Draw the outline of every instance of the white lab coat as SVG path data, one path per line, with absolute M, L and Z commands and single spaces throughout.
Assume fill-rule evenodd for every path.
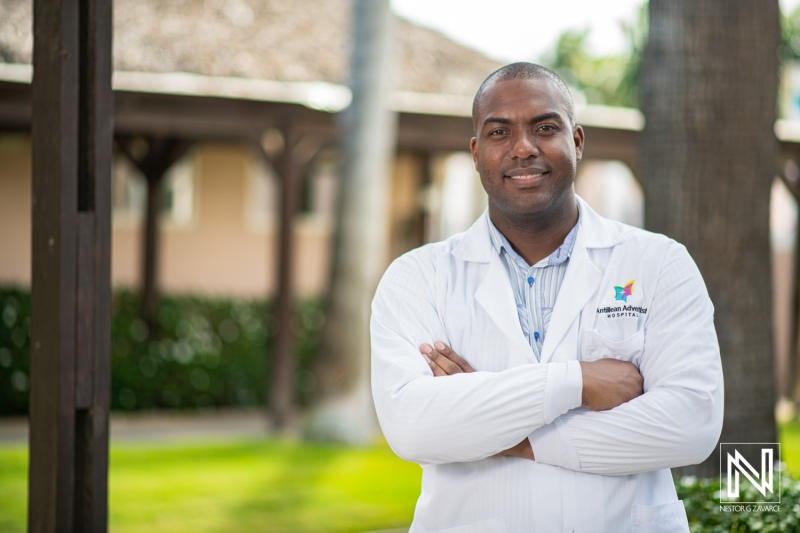
M 395 260 L 382 279 L 372 305 L 371 335 L 373 396 L 380 424 L 388 443 L 400 457 L 423 465 L 422 488 L 411 529 L 412 533 L 586 532 L 590 533 L 689 532 L 684 506 L 677 498 L 669 468 L 700 462 L 712 452 L 720 435 L 723 413 L 723 384 L 718 345 L 713 324 L 713 307 L 699 272 L 683 246 L 665 237 L 601 218 L 579 198 L 579 231 L 542 348 L 541 362 L 537 362 L 521 330 L 509 278 L 489 239 L 487 212 L 465 233 L 412 251 Z M 644 378 L 645 394 L 610 411 L 594 412 L 580 408 L 580 382 L 575 390 L 576 362 L 612 357 L 636 363 Z M 476 368 L 477 372 L 434 378 L 418 346 L 442 339 Z M 536 460 L 492 456 L 526 438 L 530 439 Z M 633 293 L 624 302 L 616 299 L 615 286 L 622 286 L 634 279 Z M 623 305 L 641 310 L 609 311 Z

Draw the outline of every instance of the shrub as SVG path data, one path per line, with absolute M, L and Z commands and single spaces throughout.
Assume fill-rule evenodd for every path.
M 30 319 L 30 296 L 28 292 L 17 289 L 1 289 L 0 294 L 0 415 L 13 414 L 28 414 Z
M 112 409 L 125 410 L 164 408 L 251 406 L 265 404 L 265 387 L 273 337 L 277 328 L 270 301 L 217 299 L 185 296 L 163 298 L 157 311 L 153 332 L 139 316 L 138 296 L 126 290 L 114 293 L 112 317 Z M 0 415 L 26 414 L 28 403 L 30 319 L 30 294 L 20 289 L 1 289 L 0 294 Z M 292 329 L 295 335 L 297 368 L 295 376 L 296 401 L 303 406 L 307 400 L 307 393 L 314 380 L 310 368 L 323 322 L 319 301 L 306 301 L 298 306 Z
M 684 501 L 692 533 L 748 533 L 752 532 L 779 533 L 800 532 L 800 481 L 789 474 L 784 465 L 781 484 L 779 506 L 780 510 L 755 510 L 756 505 L 751 505 L 751 510 L 733 511 L 725 511 L 720 508 L 720 484 L 718 478 L 709 479 L 686 476 L 675 481 L 678 497 Z M 764 498 L 748 483 L 743 483 L 740 487 L 741 501 L 746 502 L 758 501 Z

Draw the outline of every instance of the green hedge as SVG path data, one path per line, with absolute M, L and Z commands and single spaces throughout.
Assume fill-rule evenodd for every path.
M 0 415 L 21 414 L 28 414 L 29 363 L 30 319 L 30 296 L 28 292 L 14 289 L 0 289 Z
M 122 291 L 113 296 L 112 337 L 112 409 L 125 410 L 263 405 L 265 396 L 265 381 L 277 324 L 272 312 L 271 302 L 190 297 L 165 297 L 157 312 L 156 331 L 152 332 L 138 314 L 138 299 L 134 293 Z M 28 405 L 30 317 L 30 296 L 27 291 L 16 289 L 0 289 L 0 415 L 26 414 Z M 301 405 L 306 403 L 308 392 L 313 383 L 310 367 L 324 319 L 318 301 L 306 301 L 299 305 L 293 329 L 296 339 L 297 371 L 295 377 L 296 400 Z
M 765 504 L 779 506 L 779 510 L 762 510 L 755 505 L 742 504 L 732 510 L 724 510 L 720 503 L 720 484 L 718 478 L 709 479 L 686 476 L 675 482 L 678 496 L 684 502 L 689 520 L 691 533 L 749 533 L 753 532 L 776 533 L 785 533 L 800 532 L 800 481 L 787 473 L 784 465 L 781 486 L 779 504 Z M 763 498 L 750 483 L 741 483 L 740 501 L 747 502 L 759 501 Z

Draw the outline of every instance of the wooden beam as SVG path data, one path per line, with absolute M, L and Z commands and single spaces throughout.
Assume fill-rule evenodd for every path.
M 107 528 L 108 418 L 110 383 L 110 240 L 111 230 L 110 187 L 113 98 L 111 90 L 111 0 L 34 1 L 34 65 L 36 73 L 32 89 L 33 202 L 32 207 L 32 289 L 29 500 L 28 529 L 31 533 L 70 532 L 104 532 Z

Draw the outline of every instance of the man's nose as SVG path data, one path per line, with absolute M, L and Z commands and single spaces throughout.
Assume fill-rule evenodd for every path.
M 539 148 L 534 136 L 527 132 L 523 133 L 520 133 L 513 138 L 512 155 L 513 158 L 526 159 L 530 157 L 537 157 L 539 154 Z

